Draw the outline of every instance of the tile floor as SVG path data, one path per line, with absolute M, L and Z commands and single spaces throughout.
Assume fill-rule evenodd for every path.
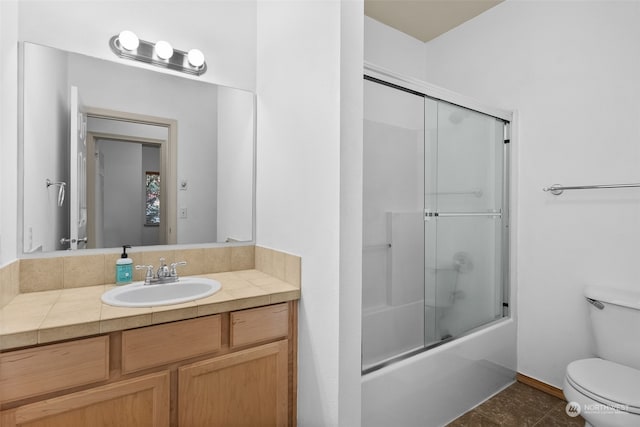
M 447 427 L 492 427 L 496 426 L 517 427 L 584 427 L 584 421 L 581 417 L 571 418 L 565 412 L 566 402 L 529 386 L 516 382 L 487 401 L 450 423 Z

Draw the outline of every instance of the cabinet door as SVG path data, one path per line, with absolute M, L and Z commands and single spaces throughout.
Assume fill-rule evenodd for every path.
M 169 395 L 170 379 L 169 372 L 162 372 L 106 385 L 83 391 L 19 407 L 0 414 L 0 424 L 4 427 L 84 427 L 91 426 L 114 427 L 169 427 Z
M 185 366 L 179 369 L 179 401 L 178 410 L 180 427 L 213 427 L 246 426 L 250 427 L 275 426 L 287 426 L 288 406 L 288 340 L 283 340 Z

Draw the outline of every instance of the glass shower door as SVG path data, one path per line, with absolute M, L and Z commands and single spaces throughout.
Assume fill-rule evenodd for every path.
M 364 78 L 363 227 L 362 368 L 365 373 L 452 339 L 506 315 L 505 278 L 508 264 L 507 229 L 506 146 L 504 139 L 505 121 L 375 80 Z
M 424 347 L 424 221 L 423 217 L 424 191 L 424 97 L 374 82 L 365 80 L 363 178 L 364 183 L 363 204 L 363 273 L 362 364 L 363 370 L 392 358 Z
M 444 102 L 428 100 L 427 109 L 433 113 L 426 117 L 429 122 L 426 143 L 428 173 L 425 178 L 425 342 L 429 345 L 462 335 L 471 330 L 503 316 L 503 284 L 505 263 L 503 229 L 506 212 L 503 206 L 506 192 L 504 180 L 504 122 L 496 118 Z

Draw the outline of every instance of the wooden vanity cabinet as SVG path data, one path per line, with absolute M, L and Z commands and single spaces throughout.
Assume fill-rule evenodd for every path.
M 0 365 L 0 388 L 9 385 L 23 391 L 0 394 L 0 426 L 5 427 L 77 427 L 93 426 L 161 427 L 296 426 L 297 300 L 283 303 L 146 327 L 77 340 L 0 353 L 0 362 L 14 359 L 16 368 L 7 364 Z M 74 363 L 84 360 L 91 361 L 92 374 L 69 383 L 72 373 L 49 373 L 55 378 L 64 378 L 53 385 L 49 379 L 42 382 L 34 381 L 32 370 L 24 366 L 25 355 L 38 361 L 51 355 L 62 355 L 57 364 L 69 368 L 64 361 L 69 350 L 74 350 Z M 78 357 L 78 350 L 87 349 L 86 357 Z M 21 375 L 29 384 L 22 384 Z
M 3 412 L 0 417 L 2 427 L 69 427 L 100 426 L 155 427 L 168 427 L 170 423 L 170 373 L 165 371 L 105 385 L 66 395 L 21 406 L 15 410 Z
M 54 392 L 107 380 L 109 376 L 109 336 L 101 336 L 16 351 L 0 353 L 0 403 L 28 398 L 50 392 Z
M 284 427 L 288 425 L 288 383 L 287 360 L 288 340 L 279 341 L 189 365 L 180 368 L 178 377 L 179 423 L 181 427 L 193 426 L 220 427 L 239 425 L 255 427 L 266 426 L 280 426 Z
M 295 406 L 291 398 L 290 381 L 293 375 L 290 363 L 290 332 L 293 328 L 290 322 L 290 306 L 284 303 L 230 313 L 230 348 L 246 348 L 227 354 L 180 367 L 178 371 L 178 426 L 183 427 L 226 427 L 230 426 L 265 427 L 284 427 L 295 424 L 293 413 Z M 266 344 L 256 345 L 270 340 L 277 340 Z

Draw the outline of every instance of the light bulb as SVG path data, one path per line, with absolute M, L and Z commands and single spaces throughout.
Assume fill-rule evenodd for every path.
M 164 41 L 158 41 L 155 45 L 155 50 L 158 57 L 162 59 L 166 60 L 172 57 L 173 53 L 173 49 L 172 47 L 168 42 Z
M 189 64 L 197 68 L 201 67 L 204 64 L 205 60 L 204 55 L 200 50 L 196 49 L 192 49 L 188 52 L 187 56 Z
M 121 46 L 126 50 L 131 51 L 137 49 L 139 45 L 139 40 L 135 33 L 129 30 L 125 30 L 120 32 L 118 38 Z

